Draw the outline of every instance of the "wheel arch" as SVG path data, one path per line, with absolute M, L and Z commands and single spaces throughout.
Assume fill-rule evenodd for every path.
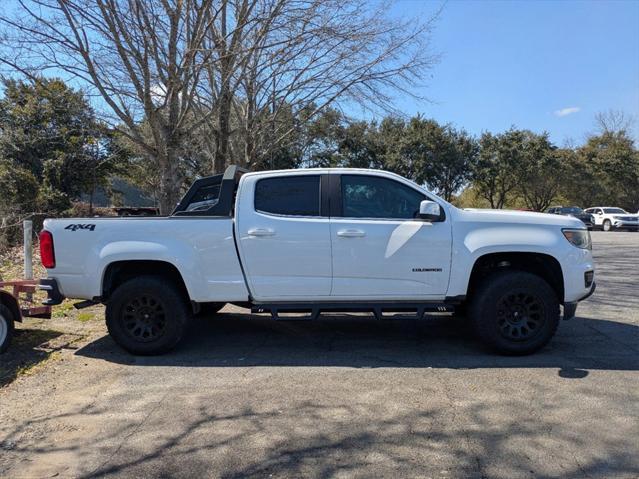
M 564 279 L 561 265 L 557 259 L 549 254 L 533 252 L 497 252 L 484 254 L 475 260 L 469 279 L 467 290 L 467 297 L 470 298 L 481 282 L 481 280 L 496 271 L 507 269 L 529 272 L 538 276 L 545 280 L 555 292 L 560 303 L 564 302 Z
M 101 301 L 106 302 L 117 286 L 130 279 L 141 276 L 161 276 L 168 279 L 178 286 L 187 299 L 191 299 L 183 277 L 178 268 L 173 264 L 169 262 L 160 260 L 122 260 L 109 263 L 104 270 L 101 286 Z
M 22 317 L 19 305 L 17 299 L 11 294 L 6 291 L 0 290 L 0 303 L 8 308 L 12 313 L 14 321 L 22 322 Z

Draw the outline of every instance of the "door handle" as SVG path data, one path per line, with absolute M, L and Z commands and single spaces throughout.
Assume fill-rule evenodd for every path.
M 275 231 L 273 229 L 269 228 L 252 228 L 247 231 L 249 236 L 260 237 L 264 237 L 273 236 L 275 235 Z
M 359 237 L 363 237 L 367 234 L 362 230 L 356 229 L 347 229 L 345 230 L 340 230 L 337 232 L 337 236 L 341 237 L 350 238 Z

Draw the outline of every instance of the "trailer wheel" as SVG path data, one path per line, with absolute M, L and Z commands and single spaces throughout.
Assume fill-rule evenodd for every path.
M 166 278 L 159 276 L 141 276 L 124 282 L 113 292 L 106 308 L 106 322 L 109 333 L 118 345 L 131 353 L 139 355 L 155 355 L 167 352 L 175 347 L 182 337 L 190 315 L 187 301 L 180 289 Z
M 14 318 L 12 313 L 9 308 L 4 305 L 0 304 L 0 354 L 6 351 L 10 344 L 14 331 Z

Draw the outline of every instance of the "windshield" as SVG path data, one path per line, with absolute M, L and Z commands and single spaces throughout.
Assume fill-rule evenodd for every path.
M 609 214 L 628 214 L 626 211 L 620 208 L 604 208 L 604 213 Z
M 565 208 L 561 208 L 561 213 L 566 214 L 579 214 L 583 213 L 583 210 L 581 208 L 577 207 L 563 207 Z

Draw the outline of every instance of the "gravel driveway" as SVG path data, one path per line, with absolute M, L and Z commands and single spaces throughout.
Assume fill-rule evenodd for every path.
M 199 320 L 177 352 L 158 358 L 137 358 L 122 352 L 106 334 L 101 322 L 84 340 L 60 351 L 56 359 L 0 390 L 0 477 L 70 477 L 85 476 L 150 477 L 412 477 L 529 478 L 639 477 L 639 233 L 593 233 L 599 285 L 595 296 L 579 306 L 576 319 L 562 323 L 557 336 L 545 350 L 530 357 L 508 358 L 488 354 L 465 331 L 463 323 L 438 316 L 426 321 L 374 321 L 355 316 L 340 316 L 314 322 L 275 322 L 265 319 L 249 319 L 245 311 L 228 307 L 218 319 Z

